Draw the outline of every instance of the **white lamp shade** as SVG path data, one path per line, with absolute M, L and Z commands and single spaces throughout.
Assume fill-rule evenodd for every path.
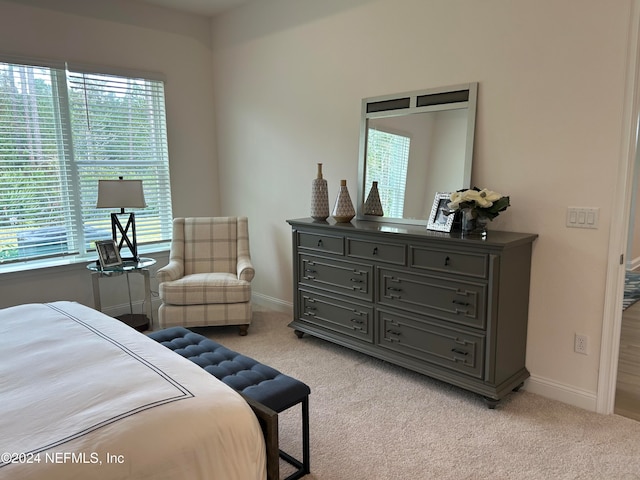
M 99 180 L 98 189 L 98 193 L 97 208 L 143 208 L 147 206 L 145 202 L 143 189 L 141 180 L 121 180 Z

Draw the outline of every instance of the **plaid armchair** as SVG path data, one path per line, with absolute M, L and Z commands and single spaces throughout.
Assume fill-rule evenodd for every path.
M 195 217 L 191 218 L 175 218 L 173 222 L 173 233 L 169 264 L 158 270 L 159 292 L 162 303 L 159 309 L 159 327 L 182 326 L 187 327 L 221 325 L 240 325 L 240 335 L 246 335 L 252 316 L 250 283 L 255 273 L 250 259 L 247 217 Z

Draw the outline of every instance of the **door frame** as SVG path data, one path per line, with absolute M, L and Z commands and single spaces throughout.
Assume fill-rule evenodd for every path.
M 638 151 L 638 132 L 640 108 L 640 40 L 639 36 L 640 26 L 640 0 L 632 0 L 631 5 L 627 58 L 620 154 L 618 165 L 618 176 L 614 195 L 609 240 L 609 248 L 605 292 L 604 313 L 603 317 L 596 408 L 597 413 L 610 414 L 614 412 L 622 317 L 621 305 L 624 293 L 624 276 L 626 264 L 625 258 L 629 241 L 628 237 L 633 193 L 635 162 Z

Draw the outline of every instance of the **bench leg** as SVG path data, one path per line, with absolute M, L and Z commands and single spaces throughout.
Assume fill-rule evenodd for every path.
M 295 480 L 299 479 L 310 472 L 310 438 L 309 415 L 309 409 L 308 396 L 301 401 L 302 415 L 302 423 L 303 457 L 302 462 L 280 449 L 280 457 L 298 469 L 297 471 L 284 479 L 285 480 Z
M 305 397 L 302 403 L 302 414 L 303 444 L 303 467 L 306 474 L 310 473 L 310 438 L 309 415 L 309 410 L 308 397 Z

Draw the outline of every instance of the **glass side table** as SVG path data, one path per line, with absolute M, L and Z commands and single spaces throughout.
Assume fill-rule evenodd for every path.
M 93 293 L 94 299 L 94 306 L 96 310 L 101 311 L 101 300 L 99 279 L 103 277 L 111 277 L 125 274 L 127 279 L 127 284 L 129 299 L 130 313 L 117 316 L 117 319 L 141 332 L 152 328 L 153 322 L 149 268 L 156 263 L 156 259 L 141 257 L 138 262 L 132 261 L 125 261 L 120 265 L 114 267 L 102 268 L 98 262 L 93 262 L 87 265 L 87 269 L 92 272 Z M 139 273 L 144 276 L 146 314 L 134 314 L 133 311 L 129 278 L 131 272 Z

